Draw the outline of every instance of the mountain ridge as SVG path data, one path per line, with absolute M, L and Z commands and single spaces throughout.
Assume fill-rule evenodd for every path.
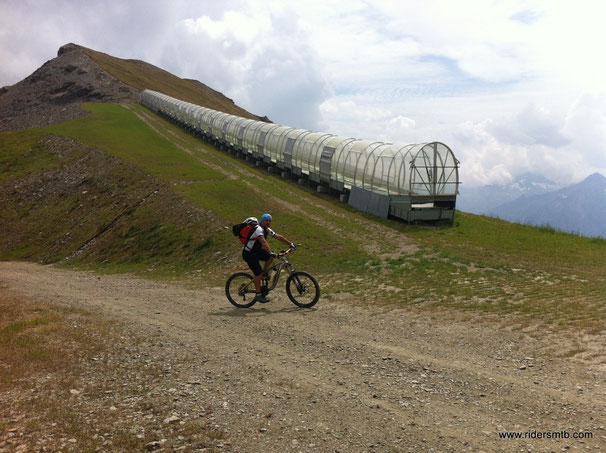
M 87 114 L 80 107 L 80 102 L 119 102 L 134 103 L 139 101 L 140 92 L 145 89 L 153 89 L 181 99 L 227 113 L 264 121 L 269 121 L 268 117 L 259 117 L 237 106 L 234 101 L 199 81 L 179 78 L 160 68 L 140 60 L 122 59 L 72 43 L 68 43 L 60 47 L 55 58 L 49 60 L 25 79 L 11 86 L 5 86 L 0 91 L 0 131 L 26 129 L 60 123 Z
M 580 182 L 561 188 L 543 176 L 530 173 L 526 173 L 517 177 L 512 183 L 505 185 L 490 185 L 461 191 L 461 195 L 457 201 L 458 209 L 468 212 L 501 218 L 508 221 L 537 226 L 549 226 L 565 232 L 592 237 L 606 237 L 606 178 L 598 173 L 593 173 Z
M 175 76 L 169 72 L 144 61 L 136 59 L 121 59 L 102 52 L 80 46 L 74 45 L 81 48 L 83 52 L 93 59 L 104 70 L 124 83 L 140 91 L 147 89 L 158 91 L 181 100 L 246 118 L 270 122 L 268 118 L 255 115 L 236 105 L 233 100 L 218 91 L 195 79 L 181 78 Z
M 494 216 L 499 206 L 505 203 L 513 201 L 521 197 L 536 195 L 559 189 L 558 185 L 544 176 L 530 172 L 526 172 L 516 177 L 511 183 L 505 184 L 492 184 L 468 189 L 461 185 L 460 194 L 457 200 L 457 208 L 467 212 L 484 215 Z
M 528 197 L 524 197 L 498 206 L 499 217 L 511 221 L 536 225 L 547 225 L 563 231 L 593 237 L 606 237 L 606 178 L 598 173 L 594 173 L 580 182 L 554 191 Z
M 57 57 L 49 60 L 25 79 L 9 87 L 4 87 L 0 100 L 0 130 L 25 129 L 60 123 L 86 114 L 79 106 L 80 102 L 94 101 L 99 102 L 138 102 L 139 91 L 125 84 L 103 70 L 88 56 L 81 51 L 81 47 L 72 44 L 68 44 L 59 48 Z

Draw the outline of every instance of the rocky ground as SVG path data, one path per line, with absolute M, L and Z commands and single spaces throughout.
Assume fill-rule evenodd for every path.
M 64 398 L 71 414 L 88 427 L 75 436 L 60 421 L 32 423 L 44 410 L 44 404 L 25 413 L 17 401 L 29 395 L 2 393 L 3 412 L 0 426 L 6 428 L 0 442 L 0 451 L 32 450 L 93 451 L 210 451 L 264 452 L 275 451 L 606 451 L 604 364 L 542 355 L 545 346 L 554 340 L 547 332 L 541 340 L 478 319 L 463 321 L 447 310 L 430 315 L 412 310 L 367 307 L 343 297 L 322 300 L 311 310 L 297 309 L 281 291 L 271 303 L 243 310 L 229 306 L 222 288 L 195 288 L 190 285 L 152 282 L 127 276 L 105 276 L 27 263 L 5 262 L 0 263 L 0 286 L 14 297 L 83 309 L 112 323 L 114 345 L 101 355 L 84 359 L 78 376 L 59 385 L 59 377 L 41 377 L 30 392 Z M 536 437 L 517 440 L 499 438 L 503 432 L 517 432 Z M 564 433 L 565 439 L 536 439 L 543 433 Z
M 67 44 L 59 49 L 57 57 L 48 61 L 32 74 L 17 84 L 0 89 L 0 131 L 38 127 L 62 122 L 81 116 L 85 113 L 80 106 L 80 102 L 139 102 L 139 91 L 121 82 L 104 71 L 75 44 Z

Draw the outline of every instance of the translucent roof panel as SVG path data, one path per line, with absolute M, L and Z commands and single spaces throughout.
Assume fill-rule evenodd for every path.
M 284 149 L 278 145 L 283 142 L 282 138 L 287 136 L 289 132 L 295 129 L 287 126 L 279 126 L 271 130 L 271 131 L 266 138 L 265 143 L 265 155 L 269 157 L 274 162 L 280 161 L 281 163 L 283 160 L 283 153 Z
M 243 148 L 244 148 L 250 152 L 252 152 L 254 148 L 256 151 L 256 146 L 255 139 L 257 134 L 257 130 L 267 123 L 260 122 L 258 121 L 254 121 L 248 125 L 243 135 L 242 144 Z
M 286 134 L 282 134 L 279 139 L 277 145 L 280 149 L 285 150 L 289 147 L 293 147 L 294 145 L 294 141 L 307 135 L 311 133 L 310 131 L 303 129 L 290 129 Z M 288 144 L 289 138 L 292 142 L 290 145 Z
M 393 154 L 389 151 L 393 150 L 392 145 L 379 142 L 375 142 L 367 147 L 364 154 L 366 160 L 362 177 L 362 187 L 367 190 L 383 194 L 388 194 L 388 177 L 389 167 L 393 161 Z
M 363 158 L 363 154 L 366 148 L 374 142 L 362 140 L 348 140 L 347 144 L 344 146 L 338 157 L 338 162 L 333 161 L 333 165 L 336 165 L 342 175 L 342 181 L 346 187 L 351 187 L 353 186 L 362 187 L 362 176 L 366 162 L 366 157 Z
M 405 195 L 424 197 L 457 196 L 459 180 L 459 163 L 450 148 L 441 142 L 401 145 L 342 137 L 327 133 L 304 130 L 238 117 L 185 102 L 153 91 L 146 90 L 141 93 L 141 100 L 143 104 L 218 138 L 224 138 L 232 145 L 257 157 L 283 163 L 296 174 L 308 174 L 313 181 L 336 183 L 333 187 L 348 189 L 355 187 L 390 196 Z
M 258 147 L 265 147 L 267 137 L 276 129 L 282 127 L 273 123 L 261 123 L 262 125 L 255 130 L 254 138 L 253 136 L 255 146 L 259 149 Z
M 297 168 L 301 169 L 302 173 L 309 173 L 310 163 L 312 167 L 316 157 L 315 154 L 319 148 L 320 144 L 333 136 L 332 134 L 322 133 L 310 133 L 295 143 L 292 156 L 292 165 Z
M 244 118 L 238 117 L 234 117 L 234 119 L 229 121 L 226 130 L 226 135 L 225 137 L 228 142 L 233 145 L 236 144 L 240 145 L 238 134 L 243 126 L 248 122 L 253 121 Z

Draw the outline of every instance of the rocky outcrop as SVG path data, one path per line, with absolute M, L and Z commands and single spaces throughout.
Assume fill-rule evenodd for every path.
M 23 129 L 59 123 L 85 114 L 78 103 L 83 102 L 139 102 L 139 90 L 129 86 L 118 80 L 99 67 L 90 57 L 85 54 L 80 46 L 70 43 L 61 47 L 56 58 L 48 61 L 31 75 L 15 85 L 3 88 L 0 92 L 0 130 Z

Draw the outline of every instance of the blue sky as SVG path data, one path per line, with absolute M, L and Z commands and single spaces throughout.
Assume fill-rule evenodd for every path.
M 606 15 L 606 4 L 599 1 L 518 0 L 412 1 L 367 0 L 290 2 L 265 0 L 187 1 L 131 1 L 1 0 L 0 11 L 0 85 L 11 85 L 27 76 L 47 60 L 54 57 L 60 45 L 73 42 L 123 58 L 143 59 L 182 77 L 197 79 L 233 98 L 236 103 L 257 114 L 269 116 L 274 122 L 347 136 L 406 144 L 439 140 L 450 146 L 461 163 L 461 181 L 467 186 L 507 182 L 520 173 L 535 171 L 561 184 L 577 182 L 595 171 L 606 175 L 606 60 L 602 57 L 606 31 L 601 22 Z

